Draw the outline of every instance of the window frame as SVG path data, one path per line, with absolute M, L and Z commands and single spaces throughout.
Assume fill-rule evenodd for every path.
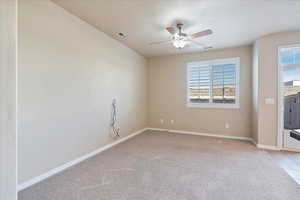
M 235 109 L 239 109 L 240 107 L 240 57 L 234 57 L 236 58 L 216 59 L 212 60 L 196 61 L 188 62 L 186 65 L 186 88 L 187 92 L 186 101 L 186 106 L 190 108 L 208 108 Z M 236 91 L 235 102 L 234 104 L 224 103 L 213 103 L 212 100 L 212 66 L 215 65 L 220 65 L 222 64 L 235 64 L 236 66 Z M 191 66 L 196 64 L 197 65 L 201 65 L 205 66 L 209 65 L 210 69 L 210 94 L 209 103 L 194 103 L 190 102 L 190 89 L 189 91 L 190 79 L 189 73 Z

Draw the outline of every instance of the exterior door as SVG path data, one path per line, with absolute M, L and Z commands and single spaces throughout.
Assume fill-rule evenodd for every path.
M 279 110 L 282 117 L 282 130 L 282 138 L 283 148 L 287 150 L 294 151 L 300 151 L 300 45 L 291 45 L 279 49 L 279 67 L 281 76 L 280 80 L 281 92 L 281 97 L 278 98 L 281 100 L 281 106 Z

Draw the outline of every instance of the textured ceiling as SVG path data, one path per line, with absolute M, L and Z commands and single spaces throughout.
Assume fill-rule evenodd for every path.
M 147 43 L 170 39 L 170 35 L 164 28 L 179 22 L 184 23 L 184 32 L 189 33 L 197 32 L 208 28 L 213 30 L 215 34 L 201 38 L 195 40 L 208 46 L 212 46 L 216 49 L 242 45 L 251 43 L 257 38 L 272 33 L 290 30 L 295 30 L 300 29 L 300 0 L 51 0 L 54 2 L 89 23 L 143 55 L 147 57 L 170 54 L 194 52 L 202 51 L 197 45 L 191 45 L 181 50 L 175 49 L 171 43 L 151 46 Z M 120 32 L 124 33 L 127 37 L 123 39 L 116 34 Z

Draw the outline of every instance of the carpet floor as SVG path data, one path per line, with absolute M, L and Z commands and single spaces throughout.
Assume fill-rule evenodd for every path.
M 300 200 L 300 186 L 282 169 L 275 163 L 266 151 L 259 150 L 249 143 L 244 141 L 198 136 L 186 135 L 153 131 L 147 131 L 60 173 L 18 193 L 20 200 L 201 200 Z

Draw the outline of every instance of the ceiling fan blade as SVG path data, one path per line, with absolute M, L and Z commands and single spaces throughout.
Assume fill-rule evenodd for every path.
M 176 29 L 173 27 L 167 27 L 166 30 L 172 35 L 174 35 L 176 33 Z
M 152 42 L 148 44 L 150 45 L 157 45 L 170 42 L 173 40 L 167 40 L 166 41 Z
M 200 47 L 205 51 L 206 51 L 213 48 L 212 46 L 205 46 L 204 44 L 191 40 L 190 41 Z
M 207 30 L 195 33 L 191 35 L 190 34 L 191 39 L 192 39 L 204 36 L 209 35 L 213 33 L 212 30 L 209 29 Z
M 189 41 L 202 48 L 203 48 L 206 46 L 203 44 L 193 40 L 189 40 Z

